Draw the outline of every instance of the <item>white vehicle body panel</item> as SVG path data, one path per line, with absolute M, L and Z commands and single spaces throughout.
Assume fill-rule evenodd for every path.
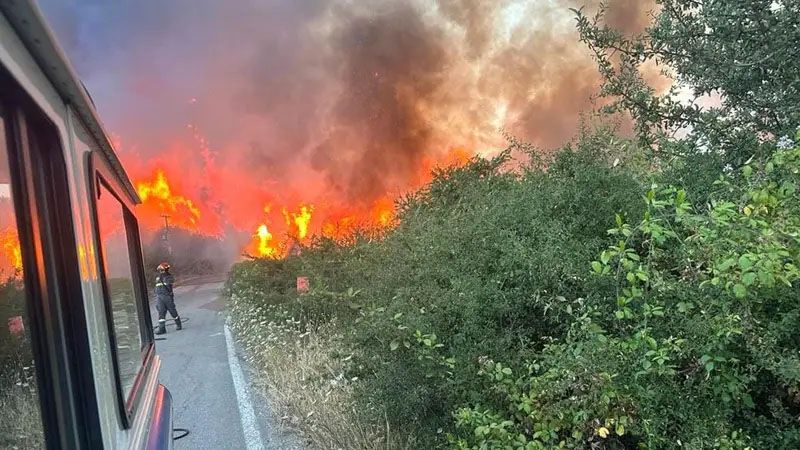
M 88 164 L 90 152 L 101 154 L 108 160 L 109 142 L 98 142 L 97 133 L 103 127 L 97 122 L 85 124 L 86 112 L 80 113 L 73 105 L 68 105 L 18 35 L 16 30 L 0 11 L 0 63 L 23 88 L 56 127 L 62 146 L 66 163 L 75 233 L 74 240 L 79 257 L 83 301 L 87 322 L 90 326 L 89 334 L 91 359 L 101 421 L 103 444 L 106 449 L 139 449 L 145 447 L 158 381 L 160 361 L 155 355 L 146 379 L 142 380 L 142 396 L 129 429 L 124 429 L 118 409 L 111 348 L 105 311 L 102 284 L 97 274 L 103 269 L 98 267 L 95 245 L 96 239 L 91 217 L 93 213 L 89 205 Z M 120 172 L 121 168 L 118 161 L 110 160 L 109 164 Z

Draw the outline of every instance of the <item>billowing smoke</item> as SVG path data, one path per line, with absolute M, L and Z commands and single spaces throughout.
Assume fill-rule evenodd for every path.
M 366 210 L 375 202 L 424 183 L 427 169 L 455 153 L 488 154 L 504 146 L 501 129 L 547 149 L 556 147 L 575 135 L 581 112 L 587 109 L 600 81 L 587 50 L 578 42 L 571 7 L 597 8 L 598 0 L 376 0 L 365 2 L 350 0 L 243 0 L 224 2 L 213 0 L 129 0 L 110 3 L 102 0 L 45 0 L 43 7 L 119 142 L 119 150 L 133 179 L 148 179 L 157 167 L 165 171 L 173 188 L 194 201 L 200 210 L 200 227 L 212 234 L 253 231 L 266 215 L 280 223 L 280 207 L 294 208 L 300 204 L 314 204 L 317 230 L 325 219 Z M 611 0 L 606 20 L 614 26 L 633 33 L 646 27 L 652 2 L 636 0 Z

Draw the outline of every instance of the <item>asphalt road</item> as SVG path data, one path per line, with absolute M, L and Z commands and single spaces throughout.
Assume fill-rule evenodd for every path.
M 156 336 L 156 348 L 162 359 L 160 379 L 173 395 L 174 427 L 189 429 L 190 435 L 175 442 L 175 449 L 225 449 L 268 450 L 303 448 L 297 444 L 298 440 L 274 421 L 267 402 L 256 389 L 250 389 L 250 371 L 244 362 L 238 357 L 236 347 L 230 339 L 226 340 L 225 322 L 226 318 L 224 299 L 221 293 L 223 281 L 206 278 L 194 281 L 187 285 L 175 287 L 176 305 L 181 317 L 185 319 L 184 330 L 176 331 L 174 323 L 169 322 L 166 335 Z M 153 310 L 153 324 L 158 323 Z

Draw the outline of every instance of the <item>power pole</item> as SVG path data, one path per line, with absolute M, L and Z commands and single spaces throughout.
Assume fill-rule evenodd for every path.
M 169 214 L 162 214 L 161 217 L 164 218 L 164 230 L 162 234 L 162 240 L 167 251 L 169 256 L 172 257 L 173 253 L 172 248 L 169 242 Z

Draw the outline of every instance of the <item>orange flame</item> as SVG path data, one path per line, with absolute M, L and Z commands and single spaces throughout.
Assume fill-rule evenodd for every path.
M 314 207 L 308 204 L 301 204 L 298 208 L 298 212 L 292 212 L 286 207 L 282 208 L 281 211 L 287 228 L 286 235 L 282 238 L 276 238 L 268 228 L 267 223 L 263 223 L 259 225 L 249 248 L 259 257 L 274 258 L 279 258 L 285 256 L 287 249 L 291 247 L 292 242 L 297 243 L 304 240 L 308 237 L 310 224 Z M 272 205 L 268 204 L 263 207 L 264 214 L 269 216 L 272 210 Z
M 389 226 L 394 222 L 395 216 L 395 210 L 393 201 L 389 197 L 384 197 L 375 202 L 372 208 L 371 217 L 374 224 L 381 228 L 385 228 Z
M 180 195 L 174 194 L 163 169 L 156 169 L 153 177 L 149 180 L 139 181 L 137 184 L 137 191 L 142 203 L 143 207 L 160 214 L 170 214 L 170 220 L 174 225 L 193 230 L 197 230 L 197 225 L 201 215 L 200 210 L 192 200 Z
M 242 250 L 245 254 L 259 257 L 282 258 L 309 241 L 313 234 L 344 242 L 357 230 L 368 232 L 388 229 L 396 225 L 398 219 L 393 194 L 385 193 L 378 198 L 362 199 L 352 202 L 338 197 L 335 190 L 327 189 L 324 180 L 308 180 L 304 173 L 298 173 L 297 183 L 274 183 L 267 174 L 256 178 L 217 164 L 215 151 L 196 125 L 189 124 L 186 135 L 167 146 L 158 160 L 148 160 L 133 152 L 128 153 L 137 191 L 142 202 L 137 208 L 137 216 L 146 229 L 153 231 L 164 226 L 164 215 L 168 215 L 169 225 L 194 233 L 220 237 L 230 231 L 247 240 Z M 414 175 L 407 184 L 395 188 L 412 190 L 420 187 L 431 180 L 433 168 L 459 166 L 468 162 L 474 153 L 459 147 L 452 147 L 437 154 L 423 157 Z M 258 204 L 264 205 L 259 211 Z
M 357 221 L 355 216 L 350 215 L 339 218 L 335 220 L 326 221 L 322 227 L 322 235 L 330 239 L 337 240 L 344 238 L 357 227 Z
M 20 274 L 22 270 L 22 260 L 20 243 L 16 229 L 11 227 L 0 232 L 0 242 L 2 245 L 3 255 L 7 264 L 14 270 L 15 274 Z
M 291 213 L 284 207 L 282 211 L 287 225 L 291 231 L 291 232 L 298 240 L 302 240 L 306 238 L 308 234 L 310 221 L 311 221 L 313 209 L 313 205 L 300 205 L 300 213 Z M 267 212 L 269 211 L 265 208 Z
M 334 215 L 325 220 L 321 227 L 320 232 L 322 236 L 338 241 L 346 239 L 356 230 L 367 231 L 380 231 L 390 228 L 396 224 L 396 213 L 393 199 L 388 196 L 384 196 L 373 203 L 371 206 L 357 210 L 347 210 L 343 213 L 338 215 Z
M 258 228 L 256 235 L 258 242 L 258 252 L 260 257 L 276 258 L 279 254 L 279 250 L 273 241 L 273 235 L 270 233 L 266 224 L 261 224 Z

